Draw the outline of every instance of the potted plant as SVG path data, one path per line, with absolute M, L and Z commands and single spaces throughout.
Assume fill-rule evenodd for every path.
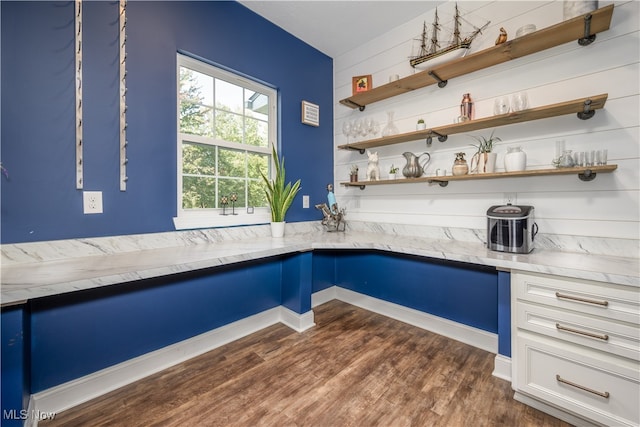
M 351 165 L 350 174 L 350 182 L 357 182 L 358 180 L 358 169 L 357 165 Z
M 282 237 L 284 233 L 285 216 L 294 199 L 300 188 L 300 178 L 293 184 L 290 182 L 285 184 L 285 168 L 284 157 L 280 159 L 274 145 L 272 149 L 273 160 L 275 165 L 275 176 L 272 181 L 261 171 L 262 178 L 266 185 L 265 194 L 271 210 L 271 228 L 273 237 Z
M 398 173 L 399 169 L 400 168 L 396 167 L 392 164 L 389 171 L 389 179 L 392 180 L 396 179 L 396 174 Z
M 420 119 L 417 121 L 416 130 L 424 130 L 426 129 L 426 125 L 424 120 L 422 119 Z
M 494 136 L 494 129 L 488 139 L 482 136 L 470 136 L 478 141 L 478 145 L 472 144 L 472 145 L 477 148 L 477 152 L 473 156 L 471 162 L 471 171 L 479 173 L 493 173 L 495 170 L 495 166 L 497 154 L 492 152 L 494 143 L 501 140 L 500 138 Z

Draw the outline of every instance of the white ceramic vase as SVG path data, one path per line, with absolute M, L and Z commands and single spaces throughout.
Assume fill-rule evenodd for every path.
M 284 235 L 285 223 L 284 221 L 282 222 L 271 222 L 271 233 L 272 237 L 277 238 L 282 238 Z
M 563 3 L 563 20 L 567 20 L 579 16 L 584 15 L 597 9 L 598 9 L 598 0 L 585 0 L 575 1 L 565 0 Z
M 504 164 L 506 172 L 524 171 L 526 168 L 526 153 L 522 151 L 520 147 L 512 147 L 507 149 L 508 151 L 504 159 Z

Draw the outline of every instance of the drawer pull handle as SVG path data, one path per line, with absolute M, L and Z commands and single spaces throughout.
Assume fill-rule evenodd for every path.
M 592 389 L 572 382 L 561 378 L 559 374 L 556 374 L 556 379 L 557 381 L 565 384 L 585 391 L 602 397 L 605 398 L 609 398 L 610 394 L 609 392 L 600 392 Z
M 556 292 L 555 294 L 557 298 L 567 299 L 586 303 L 591 304 L 603 306 L 605 307 L 608 306 L 608 301 L 605 300 L 603 301 L 588 299 L 574 296 L 563 294 L 559 293 L 561 292 Z
M 597 334 L 589 332 L 571 328 L 561 325 L 558 323 L 556 323 L 556 328 L 559 330 L 565 331 L 590 337 L 593 338 L 599 339 L 604 341 L 608 341 L 609 337 L 608 335 L 604 334 Z

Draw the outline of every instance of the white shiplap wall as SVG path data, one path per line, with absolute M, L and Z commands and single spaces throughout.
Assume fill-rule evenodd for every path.
M 470 93 L 475 102 L 477 118 L 491 115 L 495 97 L 521 91 L 528 92 L 530 106 L 534 107 L 604 93 L 609 93 L 607 104 L 591 120 L 583 121 L 572 115 L 497 128 L 495 134 L 503 140 L 494 150 L 498 153 L 497 171 L 504 170 L 503 161 L 508 146 L 521 146 L 527 155 L 527 168 L 536 169 L 549 168 L 555 153 L 556 140 L 565 140 L 566 148 L 579 151 L 608 148 L 610 162 L 619 166 L 613 174 L 599 174 L 593 182 L 582 182 L 574 175 L 533 178 L 515 178 L 452 182 L 445 188 L 436 185 L 416 184 L 373 186 L 362 190 L 335 185 L 339 203 L 347 208 L 349 220 L 482 229 L 486 226 L 486 211 L 489 206 L 503 203 L 504 193 L 517 193 L 517 204 L 530 204 L 536 207 L 536 220 L 542 233 L 549 234 L 639 239 L 640 214 L 640 146 L 639 57 L 640 3 L 635 1 L 616 2 L 610 30 L 599 34 L 593 45 L 582 47 L 573 42 L 451 80 L 443 90 L 434 85 L 367 106 L 364 112 L 348 109 L 337 101 L 351 95 L 351 77 L 372 73 L 374 86 L 387 83 L 391 74 L 406 76 L 414 72 L 408 64 L 412 41 L 420 31 L 423 21 L 432 22 L 432 10 L 350 52 L 334 59 L 335 85 L 335 146 L 347 142 L 341 130 L 344 121 L 370 117 L 385 125 L 388 111 L 394 111 L 396 125 L 402 133 L 414 130 L 417 118 L 424 118 L 428 127 L 449 123 L 457 116 L 462 93 Z M 493 46 L 499 27 L 505 27 L 511 39 L 522 24 L 533 23 L 540 29 L 562 21 L 563 6 L 561 1 L 489 1 L 457 2 L 473 23 L 491 19 L 490 26 L 471 48 L 473 52 Z M 415 153 L 430 152 L 432 157 L 426 174 L 434 174 L 437 168 L 451 170 L 456 151 L 466 151 L 469 161 L 473 153 L 473 138 L 464 134 L 450 136 L 444 144 L 435 139 L 431 148 L 419 141 L 375 149 L 380 155 L 381 178 L 385 178 L 392 162 L 401 168 L 405 163 L 402 153 L 407 150 Z M 366 171 L 367 157 L 357 151 L 335 150 L 335 183 L 347 181 L 350 164 L 359 164 L 361 181 Z M 488 136 L 492 128 L 472 134 Z M 452 4 L 440 6 L 441 14 Z M 611 3 L 600 0 L 600 7 Z

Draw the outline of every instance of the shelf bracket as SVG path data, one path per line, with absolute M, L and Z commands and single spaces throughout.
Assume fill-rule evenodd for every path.
M 590 169 L 586 169 L 585 171 L 578 174 L 578 178 L 582 181 L 586 182 L 593 181 L 596 177 L 597 174 Z
M 432 144 L 432 136 L 431 134 L 434 134 L 438 136 L 438 140 L 441 142 L 445 142 L 448 138 L 448 136 L 447 135 L 443 135 L 439 133 L 432 130 L 430 130 L 430 134 L 426 139 L 426 143 L 428 147 L 429 146 Z
M 447 85 L 448 81 L 449 80 L 442 80 L 434 71 L 430 70 L 429 72 L 428 70 L 428 74 L 436 80 L 438 81 L 438 87 L 443 88 Z
M 592 101 L 588 99 L 584 101 L 584 106 L 583 111 L 577 113 L 577 117 L 581 119 L 582 120 L 586 120 L 592 118 L 595 114 L 595 110 L 591 110 L 590 108 Z
M 361 185 L 359 186 L 360 190 L 364 190 L 366 187 L 366 185 Z
M 357 151 L 361 154 L 364 154 L 366 150 L 367 149 L 362 148 L 352 147 L 350 146 L 345 147 L 349 150 Z
M 590 32 L 591 32 L 590 28 L 592 16 L 591 14 L 587 14 L 584 18 L 584 37 L 579 39 L 578 40 L 578 44 L 582 46 L 586 46 L 592 43 L 596 39 L 596 35 L 594 34 L 591 35 Z
M 429 184 L 437 184 L 442 187 L 447 187 L 449 183 L 449 181 L 432 180 L 428 180 Z
M 353 108 L 358 108 L 360 112 L 361 111 L 364 111 L 366 106 L 358 104 L 349 99 L 344 99 L 346 100 L 342 101 L 348 104 Z

